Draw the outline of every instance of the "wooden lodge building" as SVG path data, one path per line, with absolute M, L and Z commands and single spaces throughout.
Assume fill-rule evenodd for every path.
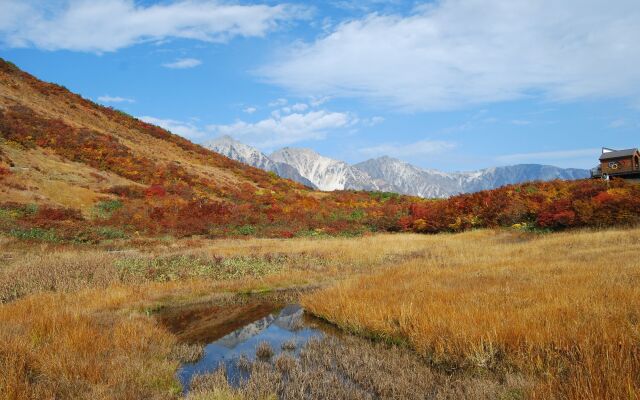
M 615 150 L 603 147 L 598 166 L 590 171 L 593 178 L 609 178 L 640 179 L 640 152 L 637 148 L 621 150 Z

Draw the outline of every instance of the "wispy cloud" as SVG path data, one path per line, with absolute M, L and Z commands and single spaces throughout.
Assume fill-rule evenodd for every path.
M 258 108 L 250 106 L 243 109 L 243 112 L 248 114 L 252 114 L 256 112 Z
M 628 66 L 640 64 L 640 3 L 636 0 L 620 0 L 612 2 L 597 0 L 476 1 L 442 0 L 418 7 L 409 15 L 375 13 L 337 25 L 330 33 L 310 43 L 292 45 L 282 57 L 259 71 L 270 82 L 283 86 L 297 95 L 312 96 L 360 97 L 409 110 L 438 111 L 538 96 L 555 101 L 570 101 L 593 98 L 626 98 L 640 105 L 640 69 Z
M 80 0 L 60 0 L 47 2 L 39 0 L 1 0 L 0 5 L 0 42 L 9 47 L 34 47 L 49 50 L 66 50 L 92 52 L 108 52 L 145 42 L 160 42 L 174 38 L 189 39 L 207 42 L 225 42 L 236 36 L 260 37 L 275 29 L 284 21 L 308 17 L 309 11 L 306 7 L 283 4 L 277 5 L 249 5 L 231 4 L 215 1 L 183 0 L 169 0 L 146 6 L 134 0 L 104 0 L 100 1 Z
M 532 124 L 532 121 L 528 120 L 515 119 L 510 121 L 512 125 L 524 126 Z
M 392 143 L 387 143 L 375 146 L 363 148 L 359 151 L 364 155 L 369 157 L 373 157 L 386 155 L 396 157 L 407 157 L 440 154 L 453 149 L 456 147 L 456 143 L 447 141 L 433 140 L 422 140 L 415 142 L 406 144 Z
M 116 96 L 114 96 L 105 95 L 97 98 L 98 101 L 104 103 L 134 103 L 135 101 L 134 99 Z
M 375 116 L 370 118 L 366 118 L 361 121 L 364 126 L 368 127 L 372 127 L 381 124 L 385 120 L 383 117 L 379 116 Z
M 288 102 L 288 100 L 284 98 L 279 98 L 277 99 L 272 101 L 268 103 L 268 106 L 271 107 L 281 107 L 287 104 Z
M 306 111 L 309 107 L 307 104 L 303 103 L 297 103 L 291 106 L 291 110 L 295 112 L 302 112 Z
M 179 59 L 173 62 L 163 64 L 164 67 L 172 69 L 184 69 L 193 68 L 202 64 L 202 61 L 194 58 L 185 58 L 183 59 Z
M 191 140 L 195 140 L 204 138 L 207 136 L 207 132 L 202 130 L 195 125 L 189 122 L 187 122 L 169 119 L 164 119 L 147 116 L 141 116 L 140 120 L 159 126 L 175 134 L 182 136 Z
M 626 119 L 622 118 L 618 118 L 610 122 L 609 125 L 610 128 L 621 128 L 626 126 L 627 124 L 627 123 Z
M 559 161 L 563 163 L 569 162 L 579 159 L 583 159 L 597 160 L 601 150 L 600 148 L 587 148 L 585 149 L 578 149 L 542 152 L 519 153 L 500 156 L 496 158 L 497 162 L 510 164 L 535 162 L 536 163 L 555 162 Z

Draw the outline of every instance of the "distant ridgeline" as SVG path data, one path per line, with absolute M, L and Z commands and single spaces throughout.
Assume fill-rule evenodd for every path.
M 310 149 L 286 147 L 268 155 L 255 148 L 242 143 L 229 136 L 221 136 L 205 144 L 206 147 L 232 159 L 269 171 L 311 187 L 326 191 L 339 190 L 359 190 L 391 192 L 428 198 L 445 198 L 462 193 L 469 193 L 497 188 L 501 186 L 532 181 L 547 181 L 556 179 L 569 180 L 589 178 L 589 171 L 585 169 L 565 168 L 536 164 L 523 164 L 490 168 L 475 171 L 459 172 L 447 172 L 431 169 L 423 169 L 400 160 L 385 156 L 368 160 L 352 165 L 342 161 L 325 157 Z
M 61 86 L 41 81 L 0 59 L 0 233 L 22 239 L 55 242 L 68 241 L 87 243 L 145 235 L 204 236 L 208 237 L 245 236 L 283 237 L 329 235 L 358 235 L 370 232 L 456 232 L 471 228 L 504 226 L 525 229 L 623 225 L 634 224 L 640 220 L 640 188 L 623 182 L 591 180 L 520 184 L 441 200 L 431 200 L 380 192 L 351 191 L 319 192 L 297 183 L 235 161 L 116 110 L 98 105 L 70 92 Z

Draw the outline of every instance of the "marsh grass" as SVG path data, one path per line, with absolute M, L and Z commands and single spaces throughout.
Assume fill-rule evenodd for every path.
M 227 240 L 214 241 L 193 239 L 174 240 L 148 239 L 119 241 L 100 247 L 50 243 L 30 244 L 0 236 L 0 305 L 30 294 L 44 292 L 72 292 L 83 289 L 102 288 L 119 284 L 134 285 L 152 282 L 201 281 L 211 282 L 224 281 L 237 281 L 242 285 L 246 280 L 263 281 L 263 287 L 317 284 L 355 273 L 367 272 L 400 261 L 421 256 L 420 248 L 424 239 L 422 235 L 403 235 L 404 241 L 398 241 L 394 235 L 381 235 L 375 238 L 278 240 L 274 239 Z
M 177 343 L 173 348 L 171 352 L 171 358 L 174 359 L 182 364 L 187 363 L 194 363 L 201 359 L 204 354 L 204 346 L 201 344 L 181 343 Z
M 266 361 L 270 360 L 273 356 L 274 355 L 274 351 L 270 344 L 268 342 L 262 341 L 264 342 L 259 343 L 257 347 L 256 348 L 256 357 L 260 360 Z
M 589 231 L 544 235 L 501 233 L 484 231 L 430 237 L 423 256 L 368 276 L 360 276 L 305 296 L 302 302 L 306 309 L 352 332 L 392 342 L 405 343 L 436 368 L 445 371 L 481 371 L 501 375 L 516 371 L 535 383 L 528 395 L 535 398 L 599 399 L 606 398 L 637 398 L 640 394 L 640 253 L 640 229 L 630 230 Z
M 448 374 L 434 370 L 408 349 L 376 343 L 354 337 L 346 337 L 341 340 L 329 338 L 311 340 L 303 347 L 299 359 L 284 352 L 271 361 L 257 360 L 251 363 L 249 378 L 240 382 L 239 387 L 233 388 L 228 385 L 224 368 L 219 369 L 211 374 L 196 377 L 191 384 L 192 390 L 189 399 L 210 399 L 222 391 L 228 396 L 246 399 L 261 399 L 274 398 L 286 400 L 313 399 L 430 399 L 522 399 L 528 384 L 517 375 L 510 374 L 501 380 L 494 376 L 462 374 Z

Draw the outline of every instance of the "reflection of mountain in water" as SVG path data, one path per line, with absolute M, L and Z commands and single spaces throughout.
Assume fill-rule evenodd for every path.
M 297 305 L 289 305 L 281 310 L 277 316 L 271 314 L 245 326 L 219 339 L 216 343 L 227 348 L 232 349 L 245 342 L 251 338 L 260 334 L 273 324 L 285 330 L 293 331 L 298 326 L 303 315 L 303 309 Z
M 278 316 L 273 323 L 277 326 L 281 328 L 286 330 L 293 331 L 300 327 L 300 322 L 303 317 L 304 311 L 300 306 L 296 305 L 290 305 L 281 310 Z

